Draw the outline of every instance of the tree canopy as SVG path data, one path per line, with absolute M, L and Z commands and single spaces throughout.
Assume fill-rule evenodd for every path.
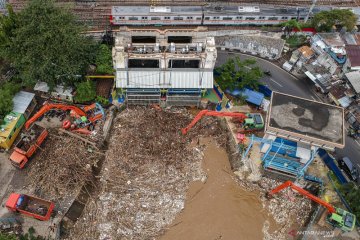
M 284 27 L 284 32 L 286 36 L 289 36 L 290 34 L 294 29 L 301 30 L 301 25 L 296 19 L 292 19 L 290 20 L 289 20 L 280 24 L 280 26 Z
M 6 115 L 13 110 L 13 102 L 12 100 L 15 94 L 20 90 L 20 86 L 19 85 L 8 82 L 7 82 L 0 87 L 0 123 L 2 122 L 5 116 Z
M 360 216 L 360 197 L 359 199 L 360 193 L 360 188 L 353 183 L 351 181 L 350 183 L 343 185 L 342 185 L 340 189 L 343 194 L 344 194 L 345 198 L 350 205 L 351 208 L 354 215 L 355 214 L 359 220 Z
M 96 58 L 96 73 L 99 74 L 112 74 L 114 70 L 113 67 L 112 60 L 111 49 L 105 44 L 101 44 L 99 47 L 98 52 Z
M 51 88 L 60 82 L 71 84 L 71 83 L 80 79 L 75 75 L 80 75 L 85 73 L 88 67 L 89 63 L 94 61 L 96 51 L 94 51 L 95 43 L 89 38 L 81 34 L 85 29 L 69 11 L 55 5 L 53 0 L 31 0 L 23 11 L 16 15 L 9 6 L 9 15 L 0 17 L 0 56 L 8 61 L 18 70 L 20 77 L 24 84 L 30 85 L 39 80 L 47 82 Z
M 94 82 L 89 80 L 89 81 L 82 82 L 77 84 L 76 87 L 77 88 L 75 97 L 75 101 L 82 103 L 90 101 L 95 99 L 96 95 L 96 91 Z
M 332 9 L 334 10 L 326 11 L 322 11 L 314 15 L 314 16 L 312 20 L 312 24 L 318 32 L 324 32 L 331 31 L 332 27 L 335 25 L 339 25 L 343 27 L 347 27 L 345 28 L 350 31 L 351 30 L 355 27 L 357 20 L 357 16 L 349 9 Z
M 259 80 L 263 75 L 262 71 L 256 64 L 256 59 L 248 59 L 241 61 L 239 57 L 234 57 L 236 58 L 231 58 L 227 60 L 227 62 L 214 69 L 220 75 L 215 78 L 217 82 L 223 90 L 228 89 L 232 90 L 237 88 L 241 89 L 247 87 L 257 90 L 260 84 Z

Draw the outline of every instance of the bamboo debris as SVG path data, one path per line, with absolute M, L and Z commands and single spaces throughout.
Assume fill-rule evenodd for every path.
M 185 109 L 160 111 L 138 107 L 133 109 L 128 109 L 121 113 L 115 118 L 108 149 L 103 167 L 99 177 L 101 186 L 91 202 L 87 205 L 82 216 L 71 231 L 68 239 L 152 239 L 161 234 L 165 226 L 169 225 L 184 206 L 186 191 L 191 181 L 203 179 L 204 175 L 201 169 L 202 147 L 196 145 L 196 138 L 207 136 L 215 136 L 223 145 L 228 140 L 221 130 L 217 120 L 213 118 L 205 118 L 200 122 L 185 136 L 181 134 L 180 129 L 188 125 L 193 117 L 189 115 Z

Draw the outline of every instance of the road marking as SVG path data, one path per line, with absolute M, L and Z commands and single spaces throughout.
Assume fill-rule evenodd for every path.
M 280 83 L 276 82 L 274 79 L 270 78 L 269 77 L 270 81 L 271 81 L 278 85 L 278 86 L 283 87 Z
M 317 100 L 312 96 L 310 97 L 314 100 Z
M 360 143 L 356 140 L 355 141 L 360 147 Z
M 248 66 L 243 66 L 248 69 L 252 69 L 252 68 Z

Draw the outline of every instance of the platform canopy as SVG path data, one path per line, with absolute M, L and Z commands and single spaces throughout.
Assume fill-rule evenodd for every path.
M 277 136 L 278 137 L 308 144 L 326 149 L 343 148 L 345 145 L 344 110 L 343 108 L 315 101 L 298 97 L 277 92 L 273 92 L 271 98 L 270 109 L 268 113 L 265 129 L 266 133 Z

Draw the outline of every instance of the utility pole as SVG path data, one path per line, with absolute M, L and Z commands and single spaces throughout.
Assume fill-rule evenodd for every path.
M 304 20 L 305 24 L 307 22 L 309 18 L 311 13 L 312 13 L 314 7 L 315 7 L 317 0 L 312 0 L 312 4 L 306 17 Z

